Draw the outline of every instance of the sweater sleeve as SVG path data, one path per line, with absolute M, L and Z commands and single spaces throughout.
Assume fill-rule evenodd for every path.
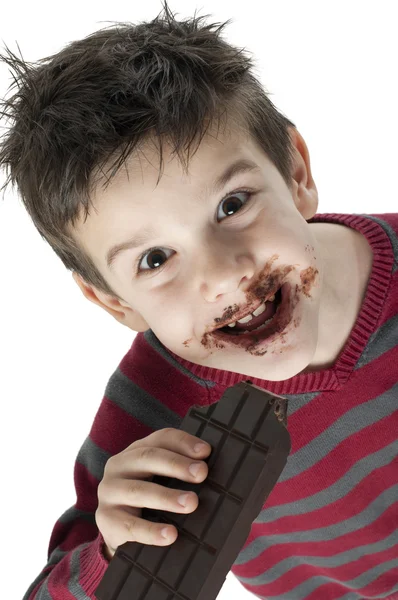
M 53 527 L 48 549 L 47 564 L 25 593 L 23 600 L 69 600 L 74 597 L 83 600 L 96 600 L 94 593 L 109 564 L 103 553 L 104 540 L 96 524 L 95 515 L 98 505 L 97 487 L 102 479 L 106 463 L 111 456 L 121 452 L 137 439 L 141 439 L 152 433 L 153 429 L 143 424 L 138 416 L 127 414 L 122 407 L 134 402 L 121 383 L 123 376 L 118 370 L 109 380 L 103 399 L 94 420 L 89 434 L 78 452 L 74 467 L 74 481 L 76 493 L 76 503 L 62 514 Z
M 40 574 L 30 586 L 22 600 L 68 600 L 75 598 L 95 600 L 94 592 L 106 570 L 109 563 L 103 553 L 104 540 L 96 525 L 95 514 L 98 505 L 97 488 L 102 477 L 104 466 L 109 456 L 93 443 L 90 434 L 79 451 L 74 468 L 74 480 L 77 499 L 75 504 L 63 513 L 54 525 L 49 543 L 47 563 Z

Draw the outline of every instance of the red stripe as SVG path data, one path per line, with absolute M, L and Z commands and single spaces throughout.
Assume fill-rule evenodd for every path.
M 398 569 L 396 568 L 382 574 L 370 584 L 359 589 L 348 588 L 351 591 L 361 594 L 360 600 L 379 598 L 381 593 L 383 595 L 383 600 L 398 600 L 398 592 L 385 596 L 383 594 L 387 593 L 397 585 L 398 577 Z M 337 600 L 347 593 L 347 587 L 340 586 L 334 582 L 330 582 L 317 588 L 314 592 L 307 596 L 305 600 L 319 600 L 319 593 L 324 598 L 330 600 Z
M 122 408 L 105 397 L 94 421 L 90 433 L 90 438 L 96 445 L 111 455 L 118 454 L 134 441 L 146 437 L 152 433 L 153 429 L 140 422 L 134 417 L 126 413 Z
M 349 380 L 341 391 L 322 392 L 311 401 L 288 417 L 288 427 L 293 435 L 291 455 L 315 439 L 341 416 L 356 407 L 383 394 L 383 393 L 397 384 L 398 346 L 396 346 L 371 362 L 353 372 Z
M 50 577 L 47 578 L 47 586 L 50 597 L 55 599 L 58 598 L 62 598 L 62 600 L 76 600 L 76 596 L 69 591 L 69 583 L 71 575 L 70 568 L 70 564 L 72 555 L 72 551 L 69 554 L 65 555 L 57 565 L 53 569 Z M 62 589 L 62 596 L 60 596 L 60 592 Z
M 303 531 L 307 531 L 330 526 L 349 519 L 362 512 L 386 490 L 398 484 L 398 456 L 391 463 L 373 471 L 345 496 L 336 501 L 316 510 L 302 514 L 284 516 L 271 523 L 267 523 L 267 536 Z M 254 540 L 257 535 L 262 535 L 263 524 L 254 522 L 250 536 Z
M 380 517 L 370 524 L 360 529 L 338 537 L 334 539 L 317 541 L 301 542 L 289 542 L 273 545 L 260 552 L 256 557 L 245 563 L 234 567 L 233 571 L 235 575 L 247 578 L 256 577 L 260 575 L 266 570 L 270 569 L 281 561 L 295 557 L 309 557 L 313 556 L 330 557 L 352 549 L 376 543 L 395 532 L 396 528 L 397 503 L 393 503 Z M 347 563 L 335 569 L 335 576 L 338 569 L 341 571 L 339 577 L 343 576 Z M 267 538 L 267 529 L 265 525 L 260 534 Z M 298 571 L 294 568 L 289 574 L 283 576 L 290 580 L 292 573 Z M 317 567 L 313 567 L 314 573 L 323 572 Z M 294 580 L 294 585 L 298 584 L 301 580 Z M 295 577 L 300 577 L 296 572 Z M 377 553 L 372 555 L 377 557 Z M 256 534 L 259 535 L 259 529 Z
M 207 387 L 199 385 L 193 378 L 175 372 L 175 368 L 164 358 L 145 340 L 144 336 L 137 334 L 132 347 L 132 354 L 125 357 L 120 366 L 121 371 L 137 385 L 161 401 L 170 409 L 182 417 L 193 404 L 198 404 L 204 406 L 213 402 Z M 149 368 L 152 363 L 155 369 Z
M 393 415 L 389 415 L 345 439 L 324 457 L 304 472 L 288 480 L 277 483 L 267 501 L 267 508 L 269 508 L 307 498 L 327 488 L 343 477 L 345 473 L 361 459 L 385 447 L 396 440 L 398 425 L 398 410 Z
M 305 565 L 293 568 L 287 574 L 271 583 L 258 586 L 244 585 L 252 592 L 268 598 L 279 595 L 291 593 L 292 598 L 294 594 L 294 588 L 315 577 L 326 577 L 338 580 L 319 585 L 313 592 L 306 596 L 306 600 L 318 600 L 322 598 L 329 600 L 337 599 L 350 591 L 355 592 L 366 598 L 380 597 L 380 593 L 387 593 L 397 585 L 398 567 L 381 574 L 374 582 L 360 588 L 352 588 L 349 584 L 351 580 L 361 576 L 364 572 L 396 558 L 396 549 L 392 548 L 382 552 L 359 559 L 344 566 L 344 571 L 339 567 L 325 569 L 309 565 Z M 381 588 L 379 579 L 384 579 Z M 348 586 L 343 584 L 348 581 Z

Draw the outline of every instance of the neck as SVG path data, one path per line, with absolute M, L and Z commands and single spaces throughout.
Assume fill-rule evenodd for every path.
M 323 276 L 318 328 L 318 343 L 313 359 L 303 373 L 329 368 L 334 364 L 345 345 L 358 316 L 366 292 L 366 288 L 372 265 L 372 250 L 365 237 L 359 232 L 343 225 L 331 223 L 313 223 L 310 225 L 318 242 L 318 246 L 323 267 Z

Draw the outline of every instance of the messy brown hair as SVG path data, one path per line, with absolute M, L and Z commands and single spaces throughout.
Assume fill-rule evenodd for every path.
M 162 12 L 154 20 L 137 24 L 123 23 L 97 31 L 83 39 L 71 43 L 56 54 L 29 64 L 6 48 L 8 55 L 0 55 L 0 59 L 14 69 L 13 79 L 19 90 L 10 98 L 2 100 L 0 114 L 14 121 L 0 141 L 0 166 L 9 169 L 8 178 L 2 188 L 16 184 L 25 207 L 40 234 L 49 244 L 68 270 L 74 271 L 95 288 L 122 301 L 100 273 L 87 253 L 72 236 L 72 229 L 82 213 L 88 218 L 93 188 L 103 177 L 96 179 L 99 173 L 105 176 L 105 188 L 131 154 L 150 138 L 159 141 L 160 165 L 162 169 L 162 140 L 169 142 L 187 172 L 191 150 L 195 154 L 203 137 L 211 126 L 226 116 L 229 123 L 239 124 L 260 146 L 276 167 L 290 189 L 294 152 L 288 129 L 296 126 L 277 110 L 252 72 L 254 64 L 248 53 L 224 41 L 219 34 L 231 20 L 221 24 L 203 24 L 206 16 L 177 21 L 164 0 Z M 107 179 L 103 169 L 113 159 L 117 159 L 109 166 Z

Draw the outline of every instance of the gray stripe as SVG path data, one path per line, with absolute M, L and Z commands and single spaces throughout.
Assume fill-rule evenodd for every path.
M 57 547 L 56 547 L 51 554 L 51 555 L 47 564 L 47 566 L 50 566 L 58 564 L 62 559 L 69 551 L 64 551 L 59 549 L 61 548 Z
M 397 235 L 391 225 L 385 221 L 379 218 L 372 215 L 366 214 L 361 214 L 358 216 L 364 217 L 373 221 L 377 223 L 381 226 L 388 236 L 391 242 L 394 256 L 394 263 L 392 273 L 396 273 L 395 272 L 398 266 L 398 240 Z
M 398 585 L 383 593 L 379 593 L 376 599 L 380 599 L 387 598 L 387 600 L 396 600 L 397 596 L 393 597 L 392 594 L 398 592 Z M 342 596 L 337 600 L 364 600 L 362 595 L 358 595 L 358 593 L 350 592 L 349 592 L 343 596 Z
M 88 511 L 83 511 L 72 506 L 64 512 L 58 520 L 58 521 L 64 525 L 74 521 L 77 519 L 86 521 L 93 525 L 97 525 L 96 524 L 95 518 L 93 513 Z
M 151 329 L 144 331 L 144 337 L 149 344 L 168 362 L 177 370 L 187 376 L 191 379 L 196 383 L 202 387 L 211 388 L 215 386 L 217 383 L 211 380 L 206 380 L 197 376 L 191 372 L 177 361 L 172 356 L 164 345 L 160 341 L 156 336 Z
M 398 344 L 398 315 L 394 315 L 374 332 L 369 339 L 368 343 L 354 368 L 356 370 L 365 366 L 381 356 L 384 353 L 395 348 Z
M 350 436 L 375 423 L 387 416 L 389 416 L 397 409 L 398 387 L 398 382 L 394 386 L 379 396 L 359 405 L 348 411 L 320 434 L 311 442 L 293 454 L 289 455 L 286 466 L 277 482 L 283 482 L 299 475 L 311 467 L 322 459 L 344 440 Z
M 80 449 L 76 458 L 76 462 L 84 466 L 87 470 L 96 480 L 100 481 L 102 480 L 105 466 L 108 460 L 111 456 L 111 454 L 105 451 L 93 442 L 90 437 L 87 437 Z M 76 514 L 72 518 L 76 518 Z
M 288 399 L 288 403 L 287 410 L 288 418 L 292 415 L 298 410 L 302 408 L 312 401 L 312 400 L 322 392 L 312 392 L 297 394 L 292 395 L 284 394 L 284 397 Z
M 392 559 L 374 567 L 362 573 L 357 577 L 351 580 L 342 582 L 340 585 L 359 590 L 375 581 L 381 575 L 398 566 L 398 559 Z M 320 586 L 332 583 L 338 585 L 339 583 L 335 578 L 318 575 L 313 576 L 289 591 L 289 598 L 294 598 L 294 600 L 304 600 Z M 389 597 L 393 593 L 398 591 L 398 584 L 382 595 L 378 595 L 377 598 Z M 345 595 L 344 598 L 349 598 L 353 600 L 362 600 L 363 596 L 351 591 L 349 595 Z M 281 595 L 273 595 L 272 600 L 287 600 L 286 594 Z M 251 579 L 247 582 L 254 586 Z M 318 597 L 323 597 L 322 591 Z M 245 580 L 242 578 L 237 578 L 241 581 Z
M 79 582 L 80 578 L 80 560 L 81 562 L 80 554 L 91 542 L 80 545 L 72 554 L 70 564 L 70 577 L 68 583 L 68 590 L 72 597 L 78 600 L 90 600 L 90 597 L 86 595 L 84 591 Z
M 372 454 L 365 456 L 357 462 L 339 479 L 333 484 L 309 497 L 272 507 L 263 509 L 258 516 L 255 523 L 271 523 L 286 516 L 296 516 L 309 513 L 329 505 L 343 498 L 347 495 L 363 480 L 371 473 L 391 463 L 398 454 L 398 440 L 394 440 L 391 444 L 383 448 Z
M 392 559 L 363 572 L 355 578 L 345 582 L 343 584 L 350 588 L 360 590 L 365 587 L 376 581 L 379 577 L 398 566 L 398 559 Z M 335 579 L 333 577 L 327 578 L 320 576 L 316 576 L 305 582 L 296 588 L 295 592 L 299 594 L 296 596 L 297 600 L 307 598 L 310 593 L 322 584 L 329 583 L 335 583 Z M 398 591 L 398 584 L 395 584 L 387 593 L 379 597 L 387 597 L 397 591 Z M 354 592 L 353 598 L 362 600 L 362 594 L 355 594 Z
M 88 542 L 77 547 L 71 554 L 70 569 L 70 577 L 68 583 L 68 590 L 72 597 L 77 600 L 91 600 L 85 593 L 79 582 L 80 576 L 80 553 L 92 542 Z M 51 574 L 48 573 L 44 574 L 40 574 L 30 586 L 23 598 L 23 600 L 28 600 L 29 597 L 33 590 L 40 581 L 43 580 L 43 584 L 39 589 L 35 597 L 35 600 L 54 600 L 48 589 L 48 579 Z M 69 552 L 59 552 L 59 561 L 65 554 L 69 554 Z
M 254 541 L 241 551 L 234 565 L 241 565 L 255 558 L 266 550 L 280 544 L 298 544 L 310 542 L 321 542 L 325 544 L 332 540 L 337 539 L 343 535 L 357 531 L 372 524 L 374 522 L 392 505 L 397 502 L 398 492 L 398 483 L 385 490 L 372 502 L 365 507 L 363 511 L 343 521 L 330 525 L 311 530 L 303 531 L 291 532 L 280 534 L 271 534 L 259 535 Z M 398 543 L 398 529 L 394 533 L 397 545 Z
M 295 568 L 299 568 L 303 565 L 307 565 L 311 567 L 316 567 L 320 569 L 330 569 L 343 566 L 367 555 L 375 554 L 395 547 L 397 543 L 397 533 L 395 532 L 389 536 L 377 542 L 356 547 L 328 557 L 308 555 L 300 555 L 299 557 L 292 555 L 276 564 L 274 567 L 266 571 L 266 574 L 251 578 L 245 577 L 239 577 L 240 582 L 252 585 L 260 585 L 272 583 L 289 571 Z M 325 579 L 330 580 L 327 576 Z
M 118 367 L 110 378 L 106 387 L 105 394 L 108 399 L 121 408 L 129 415 L 134 417 L 140 422 L 150 428 L 156 430 L 167 427 L 179 428 L 182 418 L 159 400 L 147 392 L 122 373 Z

